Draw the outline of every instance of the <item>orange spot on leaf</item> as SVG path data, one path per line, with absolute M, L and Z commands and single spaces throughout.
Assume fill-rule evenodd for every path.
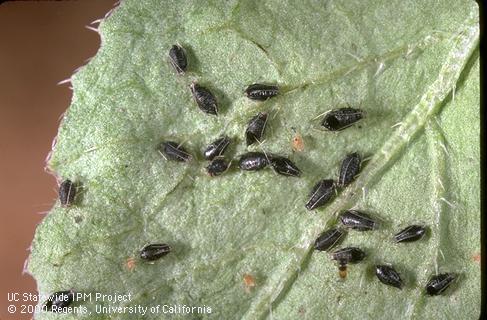
M 245 290 L 248 294 L 250 291 L 250 290 L 256 286 L 255 277 L 249 274 L 244 274 L 243 276 L 243 280 L 245 288 Z
M 292 148 L 294 151 L 301 152 L 304 150 L 304 142 L 302 136 L 298 133 L 296 133 L 292 140 Z
M 125 263 L 125 267 L 126 267 L 128 271 L 133 271 L 133 269 L 134 269 L 136 265 L 136 261 L 135 259 L 131 257 L 132 258 L 128 258 Z

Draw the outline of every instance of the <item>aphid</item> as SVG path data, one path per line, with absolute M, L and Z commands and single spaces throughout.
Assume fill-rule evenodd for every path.
M 393 236 L 396 243 L 403 242 L 411 242 L 416 241 L 422 238 L 424 235 L 426 231 L 426 227 L 419 225 L 411 225 L 402 230 Z
M 290 160 L 284 157 L 278 156 L 271 156 L 270 159 L 270 163 L 276 173 L 283 175 L 299 177 L 301 173 L 301 172 L 297 166 Z
M 361 231 L 367 231 L 372 230 L 377 228 L 377 222 L 373 220 L 370 216 L 362 212 L 355 210 L 348 210 L 340 214 L 340 220 L 342 224 L 346 227 L 356 230 Z
M 171 248 L 169 245 L 165 244 L 149 244 L 144 247 L 140 252 L 140 258 L 144 260 L 151 261 L 157 260 L 158 259 L 166 255 L 171 252 Z
M 65 291 L 59 291 L 52 294 L 49 297 L 45 303 L 43 307 L 44 310 L 52 312 L 63 312 L 66 310 L 62 310 L 67 307 L 73 302 L 74 298 L 74 292 L 71 290 L 67 290 Z
M 387 285 L 395 287 L 401 289 L 403 284 L 402 280 L 399 274 L 392 266 L 386 265 L 377 265 L 375 269 L 375 273 L 378 279 L 383 283 Z
M 204 156 L 206 160 L 213 160 L 214 158 L 223 154 L 230 143 L 230 138 L 226 136 L 222 136 L 208 145 L 204 151 Z
M 204 112 L 208 114 L 214 115 L 218 115 L 218 111 L 217 102 L 215 96 L 207 89 L 201 86 L 194 82 L 193 82 L 190 87 L 194 98 L 199 108 Z
M 243 277 L 243 281 L 245 289 L 246 292 L 249 293 L 251 289 L 255 287 L 256 286 L 255 277 L 250 274 L 244 274 Z
M 431 277 L 426 286 L 426 293 L 429 295 L 438 295 L 445 291 L 457 277 L 457 275 L 453 273 L 446 273 L 442 274 L 439 274 L 435 276 Z
M 250 84 L 245 91 L 245 94 L 248 98 L 253 100 L 264 101 L 277 95 L 279 90 L 277 86 L 272 85 L 258 84 Z
M 192 156 L 179 144 L 175 142 L 171 141 L 166 141 L 161 143 L 159 147 L 159 151 L 162 152 L 163 156 L 168 159 L 170 160 L 182 162 L 186 162 L 191 160 Z
M 216 176 L 223 174 L 229 167 L 229 163 L 222 157 L 218 157 L 214 159 L 210 162 L 210 163 L 206 168 L 208 174 L 213 177 Z
M 292 141 L 292 149 L 295 151 L 300 152 L 304 151 L 304 141 L 302 137 L 298 132 L 293 138 Z
M 362 261 L 365 257 L 365 252 L 360 249 L 356 247 L 347 247 L 345 248 L 339 249 L 332 253 L 332 259 L 338 261 L 344 261 L 347 263 L 356 263 Z
M 336 109 L 332 110 L 326 114 L 321 124 L 327 129 L 331 131 L 337 131 L 342 130 L 352 125 L 363 118 L 366 113 L 360 109 L 356 109 L 347 107 L 349 108 L 344 108 Z
M 264 153 L 258 152 L 249 152 L 247 153 L 242 155 L 239 160 L 239 168 L 242 170 L 251 171 L 255 171 L 260 170 L 266 167 L 269 163 L 269 161 L 267 157 Z
M 335 184 L 333 180 L 329 179 L 324 179 L 317 183 L 313 188 L 310 194 L 309 199 L 306 205 L 307 210 L 312 210 L 324 205 L 328 202 L 335 193 Z
M 365 253 L 361 249 L 354 247 L 346 247 L 348 248 L 343 248 L 336 251 L 332 253 L 332 259 L 338 262 L 339 266 L 339 275 L 341 279 L 346 278 L 347 274 L 347 263 L 356 263 L 362 261 L 365 257 Z
M 250 145 L 256 142 L 260 142 L 261 139 L 264 133 L 267 121 L 268 114 L 266 113 L 259 113 L 251 119 L 248 123 L 248 125 L 245 133 L 246 137 L 246 141 L 247 145 Z
M 338 244 L 343 237 L 345 233 L 340 229 L 336 228 L 331 228 L 320 235 L 316 240 L 314 246 L 315 250 L 322 251 L 326 251 L 332 248 L 337 244 Z
M 59 197 L 61 205 L 66 207 L 71 206 L 74 202 L 76 194 L 77 189 L 75 184 L 71 182 L 68 178 L 68 180 L 64 180 L 60 185 L 59 190 Z
M 177 72 L 179 74 L 184 74 L 187 68 L 188 62 L 187 64 L 187 59 L 185 51 L 180 45 L 173 45 L 170 50 L 169 52 L 169 56 L 170 62 Z
M 340 187 L 344 187 L 351 183 L 360 171 L 361 159 L 360 155 L 356 152 L 348 155 L 345 158 L 342 162 L 339 175 L 338 182 L 337 182 Z

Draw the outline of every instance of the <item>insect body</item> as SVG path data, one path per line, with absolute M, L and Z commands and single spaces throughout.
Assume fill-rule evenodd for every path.
M 344 129 L 352 125 L 360 120 L 365 116 L 365 112 L 360 109 L 350 108 L 341 108 L 332 110 L 326 114 L 322 121 L 322 126 L 331 131 L 339 131 Z
M 171 248 L 169 245 L 165 244 L 149 244 L 144 247 L 140 252 L 140 258 L 144 260 L 151 261 L 157 260 L 158 259 L 166 255 L 171 252 Z
M 457 278 L 456 274 L 450 273 L 442 273 L 444 274 L 439 274 L 435 276 L 431 277 L 426 286 L 426 293 L 429 295 L 439 295 L 449 287 L 453 281 Z
M 402 230 L 393 236 L 396 243 L 403 242 L 411 242 L 416 241 L 422 238 L 424 235 L 426 231 L 426 227 L 419 225 L 411 225 Z
M 362 261 L 365 257 L 365 252 L 360 249 L 356 247 L 347 247 L 345 248 L 339 249 L 332 253 L 332 259 L 338 261 L 343 261 L 347 263 L 356 263 Z
M 217 102 L 215 96 L 207 89 L 193 82 L 190 87 L 194 98 L 199 108 L 205 113 L 213 115 L 218 115 L 218 111 Z
M 392 266 L 386 265 L 377 265 L 375 269 L 375 273 L 378 279 L 383 283 L 387 285 L 395 287 L 401 289 L 403 284 L 402 280 L 399 274 Z
M 171 141 L 166 141 L 161 143 L 159 147 L 159 151 L 162 152 L 163 156 L 167 159 L 175 161 L 184 162 L 191 161 L 192 157 L 181 145 L 175 142 Z
M 43 307 L 46 311 L 55 312 L 63 312 L 66 310 L 62 310 L 67 307 L 73 302 L 74 298 L 74 293 L 71 289 L 66 291 L 59 291 L 54 293 L 50 295 L 48 299 L 45 303 Z
M 308 210 L 312 210 L 324 205 L 328 202 L 335 193 L 335 184 L 333 180 L 329 179 L 324 179 L 317 183 L 313 188 L 310 194 L 308 202 L 306 203 L 306 207 Z
M 250 145 L 256 142 L 260 142 L 263 136 L 265 129 L 267 121 L 268 114 L 266 113 L 258 113 L 257 115 L 252 118 L 249 122 L 245 133 L 246 137 L 246 141 L 247 145 Z
M 316 240 L 314 246 L 315 250 L 321 251 L 325 251 L 335 246 L 343 237 L 345 233 L 341 230 L 337 228 L 333 228 L 326 231 L 319 236 Z
M 357 263 L 361 261 L 365 258 L 365 253 L 361 249 L 354 247 L 349 247 L 340 249 L 332 253 L 332 259 L 338 262 L 339 266 L 339 275 L 341 279 L 346 278 L 347 274 L 347 264 L 352 263 Z
M 187 68 L 188 62 L 187 64 L 187 59 L 186 54 L 184 50 L 181 46 L 177 45 L 173 45 L 170 50 L 169 52 L 169 56 L 170 62 L 177 72 L 179 74 L 184 74 Z
M 340 215 L 340 220 L 342 224 L 346 227 L 356 230 L 361 231 L 367 231 L 372 230 L 377 228 L 377 222 L 373 220 L 370 216 L 364 213 L 360 212 L 356 210 L 347 210 Z
M 226 136 L 222 136 L 208 145 L 206 149 L 204 151 L 204 156 L 206 160 L 213 160 L 214 158 L 223 154 L 230 143 L 230 138 Z
M 213 177 L 216 176 L 223 174 L 229 167 L 229 163 L 222 157 L 218 157 L 214 159 L 213 159 L 210 163 L 206 168 L 209 175 Z
M 244 154 L 240 157 L 239 164 L 239 168 L 243 170 L 250 171 L 255 171 L 260 170 L 266 167 L 269 163 L 269 161 L 267 157 L 264 153 L 256 152 L 249 152 L 245 154 Z
M 360 171 L 361 159 L 360 155 L 356 152 L 348 155 L 345 158 L 342 162 L 338 180 L 337 184 L 341 187 L 344 187 L 351 183 Z
M 64 180 L 60 185 L 59 190 L 59 197 L 61 205 L 66 207 L 71 206 L 74 202 L 77 190 L 76 186 L 72 181 L 68 180 Z
M 276 173 L 283 175 L 299 177 L 301 173 L 301 172 L 297 166 L 290 160 L 284 157 L 278 156 L 271 156 L 270 159 L 270 163 Z
M 272 85 L 258 84 L 251 84 L 253 85 L 249 85 L 245 91 L 245 94 L 249 99 L 263 101 L 273 97 L 277 95 L 279 90 L 277 86 Z

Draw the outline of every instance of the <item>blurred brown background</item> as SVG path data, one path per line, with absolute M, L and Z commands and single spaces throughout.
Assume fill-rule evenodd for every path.
M 99 35 L 85 27 L 103 16 L 116 4 L 117 0 L 43 1 L 14 1 L 4 2 L 0 1 L 0 208 L 0 319 L 31 319 L 31 314 L 20 314 L 20 302 L 9 302 L 6 295 L 10 292 L 27 292 L 36 293 L 35 281 L 28 275 L 23 275 L 22 271 L 36 226 L 42 219 L 45 212 L 49 210 L 55 199 L 57 185 L 55 179 L 44 171 L 44 161 L 51 147 L 51 143 L 56 134 L 60 116 L 70 103 L 71 95 L 69 84 L 57 85 L 57 83 L 67 78 L 97 52 L 100 42 Z M 9 314 L 7 307 L 12 304 L 18 308 L 14 314 Z

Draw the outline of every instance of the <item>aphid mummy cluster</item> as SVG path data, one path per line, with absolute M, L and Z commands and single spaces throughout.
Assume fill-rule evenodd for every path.
M 359 153 L 355 152 L 346 156 L 342 161 L 337 181 L 330 179 L 322 179 L 313 186 L 305 206 L 309 210 L 313 210 L 326 204 L 338 191 L 351 183 L 359 173 L 362 161 Z M 378 224 L 371 216 L 356 210 L 349 210 L 340 214 L 340 221 L 343 227 L 334 227 L 323 232 L 315 241 L 314 248 L 319 251 L 328 251 L 342 241 L 345 235 L 345 228 L 361 231 L 375 230 Z M 261 152 L 248 152 L 241 155 L 238 161 L 238 167 L 245 171 L 258 171 L 269 166 L 280 175 L 299 177 L 301 173 L 300 169 L 288 158 L 278 155 Z M 231 143 L 231 139 L 225 134 L 209 144 L 203 151 L 203 158 L 210 162 L 206 168 L 208 175 L 212 177 L 221 175 L 230 168 L 231 163 L 226 160 L 223 154 Z M 330 110 L 324 116 L 320 124 L 328 131 L 339 131 L 351 126 L 365 117 L 364 110 L 349 107 Z M 218 116 L 218 101 L 210 90 L 193 81 L 190 86 L 191 93 L 199 109 L 206 114 Z M 366 253 L 358 247 L 347 247 L 334 251 L 330 258 L 338 262 L 340 278 L 345 278 L 347 274 L 347 265 L 360 262 L 365 259 Z M 248 147 L 263 140 L 268 119 L 268 113 L 260 112 L 249 120 L 245 133 L 245 140 Z M 164 141 L 158 145 L 157 149 L 165 159 L 178 162 L 189 162 L 194 158 L 180 143 L 172 141 Z M 264 101 L 279 95 L 279 88 L 273 85 L 254 83 L 245 88 L 244 95 L 254 101 Z M 46 311 L 61 312 L 74 301 L 74 290 L 53 292 L 43 306 Z M 170 253 L 173 249 L 166 243 L 153 243 L 145 246 L 139 252 L 139 259 L 152 263 Z M 426 293 L 430 295 L 439 295 L 458 277 L 452 273 L 444 273 L 431 277 L 426 286 Z M 186 52 L 182 46 L 178 44 L 172 46 L 168 53 L 170 63 L 179 75 L 184 75 L 189 67 Z M 398 272 L 391 265 L 376 265 L 375 274 L 382 283 L 402 289 L 403 283 Z M 71 207 L 76 201 L 77 185 L 68 179 L 63 181 L 59 187 L 59 198 L 62 207 Z M 420 225 L 412 225 L 394 235 L 395 242 L 412 242 L 422 238 L 426 229 Z M 298 134 L 293 138 L 292 147 L 294 151 L 304 151 L 303 138 Z M 247 290 L 255 286 L 255 278 L 246 273 L 243 280 Z M 127 263 L 129 271 L 135 267 L 135 258 L 130 258 Z
M 325 204 L 334 194 L 337 188 L 348 186 L 358 174 L 360 170 L 361 162 L 361 158 L 359 154 L 355 152 L 346 156 L 342 162 L 339 175 L 338 182 L 328 179 L 318 182 L 312 190 L 309 201 L 306 205 L 307 209 L 312 210 Z M 377 229 L 379 225 L 375 219 L 366 213 L 356 210 L 348 210 L 339 214 L 339 220 L 342 225 L 342 228 L 332 228 L 324 232 L 316 239 L 314 247 L 319 251 L 327 251 L 339 243 L 343 238 L 345 234 L 344 228 L 360 231 L 368 231 Z M 361 249 L 354 247 L 346 247 L 333 252 L 331 258 L 338 262 L 339 276 L 344 279 L 347 274 L 347 264 L 360 262 L 365 258 L 366 254 Z M 377 277 L 382 283 L 401 289 L 404 284 L 398 272 L 391 265 L 377 265 L 375 268 L 375 273 Z M 426 285 L 426 293 L 429 295 L 436 295 L 442 292 L 458 277 L 453 273 L 447 273 L 433 276 Z M 426 227 L 421 225 L 411 225 L 393 235 L 393 239 L 396 243 L 405 242 L 411 242 L 419 240 L 425 235 Z
M 350 229 L 358 231 L 368 231 L 377 229 L 378 225 L 377 221 L 369 215 L 356 210 L 348 210 L 339 214 L 339 220 L 343 227 L 334 227 L 327 230 L 320 235 L 315 241 L 314 248 L 318 251 L 327 251 L 340 243 L 343 239 L 346 233 L 345 229 Z M 366 253 L 358 247 L 346 247 L 332 252 L 331 259 L 337 261 L 340 278 L 346 278 L 347 274 L 347 264 L 360 262 L 366 257 Z M 386 264 L 380 264 L 375 266 L 375 274 L 380 282 L 387 285 L 402 289 L 403 285 L 403 281 L 400 275 L 392 265 Z M 432 276 L 424 287 L 427 295 L 436 295 L 440 294 L 449 287 L 452 282 L 458 277 L 453 273 L 445 273 Z M 413 242 L 421 239 L 426 233 L 426 227 L 419 225 L 411 225 L 396 233 L 393 237 L 393 241 L 397 243 L 404 242 Z
M 282 175 L 299 177 L 301 173 L 300 169 L 289 159 L 281 155 L 267 154 L 264 152 L 249 152 L 239 156 L 238 166 L 241 170 L 248 171 L 257 171 L 265 168 L 269 166 L 277 173 Z M 221 175 L 227 171 L 230 167 L 231 163 L 225 159 L 224 153 L 232 140 L 227 136 L 222 136 L 209 144 L 203 152 L 204 158 L 210 162 L 206 168 L 207 174 L 212 177 Z M 210 90 L 194 82 L 190 86 L 192 95 L 199 109 L 205 113 L 213 115 L 218 115 L 218 105 L 216 97 L 212 94 Z M 268 117 L 267 112 L 259 112 L 248 121 L 245 133 L 245 139 L 247 146 L 257 143 L 261 143 L 264 138 Z M 252 100 L 260 101 L 264 101 L 278 95 L 279 91 L 278 87 L 274 85 L 262 84 L 255 83 L 248 86 L 244 92 L 245 96 Z M 169 160 L 180 161 L 188 161 L 192 159 L 191 155 L 179 144 L 167 141 L 160 145 L 159 150 L 164 157 Z M 185 50 L 179 45 L 174 45 L 169 52 L 169 58 L 172 65 L 178 74 L 184 74 L 188 66 Z

